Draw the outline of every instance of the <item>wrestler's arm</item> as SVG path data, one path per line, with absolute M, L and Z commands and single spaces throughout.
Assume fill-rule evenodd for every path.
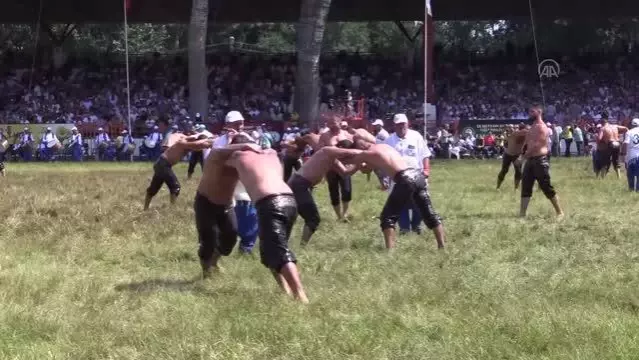
M 213 140 L 208 138 L 204 139 L 203 139 L 192 141 L 194 140 L 188 141 L 181 141 L 181 146 L 186 150 L 197 151 L 207 149 L 212 147 L 213 145 Z
M 619 134 L 621 134 L 626 133 L 629 129 L 627 127 L 623 126 L 619 126 L 617 127 Z
M 257 153 L 262 153 L 262 148 L 254 144 L 237 144 L 229 145 L 223 148 L 213 149 L 209 155 L 211 157 L 215 160 L 222 161 L 227 159 L 234 153 L 238 151 L 253 151 Z

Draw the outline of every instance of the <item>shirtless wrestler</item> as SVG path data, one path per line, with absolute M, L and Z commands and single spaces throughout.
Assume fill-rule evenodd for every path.
M 257 210 L 260 244 L 260 255 L 262 263 L 270 269 L 282 289 L 289 295 L 304 303 L 309 302 L 302 285 L 296 263 L 295 255 L 289 250 L 288 243 L 292 228 L 297 217 L 297 207 L 292 190 L 283 180 L 283 168 L 276 151 L 268 148 L 259 153 L 246 151 L 233 153 L 225 164 L 236 169 L 240 180 L 244 185 Z M 252 138 L 235 136 L 232 142 L 234 144 L 242 141 L 251 142 Z
M 165 150 L 155 163 L 153 167 L 154 171 L 154 175 L 148 188 L 147 188 L 144 206 L 144 210 L 147 210 L 153 197 L 158 193 L 163 184 L 166 184 L 170 192 L 170 202 L 174 204 L 180 192 L 180 184 L 172 168 L 172 166 L 181 160 L 188 151 L 199 151 L 210 148 L 213 144 L 213 140 L 199 135 L 187 136 L 180 133 L 175 133 L 169 135 L 165 143 Z
M 357 171 L 357 167 L 353 165 L 344 165 L 340 162 L 334 160 L 344 159 L 358 154 L 362 151 L 347 148 L 352 146 L 352 142 L 348 140 L 344 140 L 336 147 L 330 146 L 322 148 L 313 154 L 304 164 L 296 174 L 292 176 L 288 183 L 294 194 L 298 209 L 299 215 L 304 219 L 305 223 L 302 236 L 302 245 L 306 245 L 320 224 L 320 215 L 316 204 L 312 194 L 312 188 L 323 179 L 327 172 L 332 169 L 336 169 L 340 176 L 348 176 Z
M 528 205 L 532 196 L 533 190 L 534 182 L 537 181 L 541 190 L 551 202 L 555 210 L 558 217 L 564 216 L 556 193 L 551 183 L 550 172 L 550 167 L 548 159 L 548 147 L 549 129 L 542 119 L 542 110 L 541 106 L 533 106 L 530 110 L 530 115 L 533 120 L 532 125 L 525 138 L 525 151 L 522 156 L 524 161 L 522 173 L 521 192 L 520 216 L 525 218 L 527 211 Z
M 360 154 L 353 157 L 350 161 L 356 164 L 365 164 L 364 166 L 379 170 L 392 178 L 395 184 L 388 198 L 380 216 L 381 226 L 385 239 L 386 247 L 390 249 L 395 246 L 395 226 L 403 209 L 412 200 L 418 209 L 426 226 L 433 231 L 439 249 L 445 247 L 445 231 L 440 217 L 433 208 L 428 190 L 427 180 L 422 171 L 408 167 L 401 155 L 391 146 L 384 144 L 375 144 L 374 140 L 366 141 L 360 136 L 355 136 L 355 148 L 363 150 Z
M 527 126 L 523 123 L 518 125 L 518 129 L 509 131 L 506 141 L 507 145 L 502 160 L 502 167 L 497 180 L 497 189 L 499 189 L 504 180 L 505 177 L 509 170 L 511 164 L 513 165 L 515 173 L 514 176 L 514 188 L 518 189 L 521 178 L 521 163 L 517 160 L 522 153 L 522 149 L 525 141 L 527 131 Z

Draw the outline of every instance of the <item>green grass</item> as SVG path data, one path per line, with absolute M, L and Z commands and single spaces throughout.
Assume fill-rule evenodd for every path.
M 305 307 L 283 297 L 259 259 L 233 254 L 221 262 L 225 272 L 208 282 L 196 281 L 199 269 L 192 205 L 197 179 L 184 183 L 177 206 L 170 208 L 165 188 L 154 200 L 148 213 L 142 213 L 143 194 L 151 175 L 151 164 L 8 164 L 8 177 L 0 180 L 0 301 L 0 358 L 8 359 L 434 359 L 639 359 L 639 255 L 637 240 L 638 197 L 627 194 L 624 182 L 612 177 L 599 182 L 591 177 L 588 159 L 552 162 L 553 179 L 567 215 L 563 221 L 556 223 L 550 203 L 536 190 L 526 222 L 517 218 L 519 198 L 512 188 L 512 170 L 501 192 L 493 189 L 500 163 L 491 161 L 434 162 L 431 188 L 434 205 L 444 218 L 449 240 L 446 252 L 437 251 L 432 234 L 402 237 L 395 252 L 385 253 L 377 219 L 386 196 L 359 174 L 354 181 L 353 222 L 349 225 L 335 222 L 324 184 L 316 194 L 324 221 L 309 248 L 299 248 L 300 220 L 290 242 L 299 259 L 302 277 L 312 304 Z M 182 165 L 175 170 L 183 180 L 186 170 Z

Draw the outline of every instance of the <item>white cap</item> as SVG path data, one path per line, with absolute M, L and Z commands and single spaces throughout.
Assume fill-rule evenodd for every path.
M 159 128 L 156 124 L 154 127 L 153 125 L 153 130 L 158 130 Z
M 394 124 L 397 124 L 408 123 L 408 120 L 405 114 L 396 114 L 393 119 Z
M 634 118 L 633 120 L 632 118 L 631 125 L 634 126 L 639 126 L 639 118 Z
M 383 126 L 384 124 L 384 122 L 380 119 L 376 119 L 372 124 L 374 126 L 378 126 L 376 125 Z
M 225 123 L 231 123 L 239 121 L 244 121 L 244 119 L 240 112 L 238 111 L 231 111 L 226 115 L 225 119 Z
M 46 127 L 46 131 L 51 131 L 51 127 Z
M 100 128 L 99 126 L 98 131 L 104 131 L 104 130 L 101 126 Z
M 22 130 L 24 131 L 28 131 L 29 129 L 30 128 L 26 127 Z
M 550 127 L 553 125 L 549 122 L 548 122 L 545 124 L 549 127 Z
M 597 124 L 596 127 L 596 128 L 600 128 L 603 126 L 601 124 Z
M 73 126 L 75 127 L 72 127 L 71 131 L 77 131 L 78 130 L 77 127 Z
M 128 132 L 127 128 L 126 130 L 125 128 L 124 131 L 123 129 L 121 133 L 123 134 L 127 134 Z

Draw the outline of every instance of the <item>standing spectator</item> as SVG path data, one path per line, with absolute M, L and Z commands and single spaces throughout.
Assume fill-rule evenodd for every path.
M 580 126 L 574 126 L 573 135 L 574 141 L 576 145 L 577 151 L 577 156 L 583 156 L 584 154 L 584 136 L 583 131 Z
M 562 138 L 564 139 L 565 147 L 565 157 L 569 157 L 571 156 L 571 152 L 570 151 L 573 140 L 573 136 L 572 127 L 570 126 L 566 126 L 562 133 Z
M 419 132 L 408 129 L 408 121 L 405 114 L 396 114 L 393 120 L 395 127 L 395 132 L 387 138 L 385 143 L 399 152 L 405 160 L 409 168 L 413 168 L 422 171 L 427 179 L 430 171 L 430 166 L 429 159 L 431 154 L 423 137 Z M 420 213 L 412 201 L 402 212 L 399 218 L 400 234 L 405 234 L 411 231 L 421 235 L 421 229 L 420 225 L 422 220 Z M 391 191 L 394 184 L 392 181 L 389 191 Z

